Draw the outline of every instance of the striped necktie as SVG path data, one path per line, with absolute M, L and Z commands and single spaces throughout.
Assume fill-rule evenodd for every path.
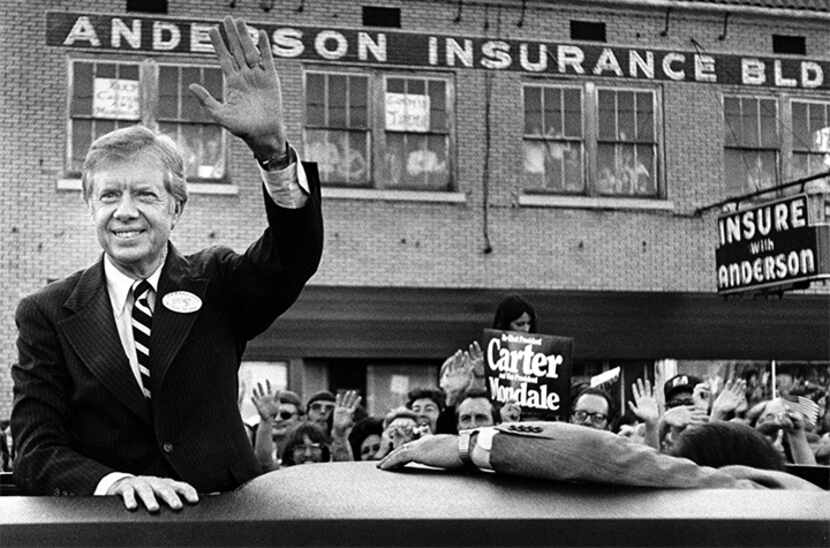
M 150 385 L 149 352 L 152 319 L 152 313 L 149 302 L 149 297 L 152 291 L 151 285 L 145 280 L 140 280 L 134 287 L 133 291 L 134 301 L 132 316 L 132 322 L 133 334 L 143 393 L 146 398 L 151 399 Z

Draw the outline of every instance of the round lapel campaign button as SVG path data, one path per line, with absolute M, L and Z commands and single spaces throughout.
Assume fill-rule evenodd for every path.
M 199 310 L 202 305 L 202 300 L 196 295 L 187 291 L 177 291 L 165 294 L 162 298 L 162 302 L 165 307 L 174 312 L 181 313 L 191 313 Z

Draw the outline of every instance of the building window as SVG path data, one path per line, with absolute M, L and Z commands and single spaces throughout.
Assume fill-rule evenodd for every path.
M 657 197 L 659 193 L 658 177 L 659 169 L 658 95 L 654 89 L 629 89 L 598 87 L 591 83 L 580 85 L 524 85 L 524 189 L 529 192 L 625 197 Z
M 778 184 L 780 142 L 778 132 L 777 101 L 773 98 L 725 95 L 723 99 L 724 112 L 725 174 L 727 190 L 730 194 L 741 194 L 772 187 Z
M 85 154 L 93 140 L 114 129 L 140 123 L 156 128 L 169 135 L 177 142 L 185 162 L 185 173 L 189 181 L 212 182 L 226 182 L 226 136 L 219 126 L 213 122 L 187 87 L 191 83 L 199 83 L 221 102 L 223 94 L 222 74 L 219 68 L 204 66 L 160 64 L 148 60 L 140 63 L 71 60 L 70 64 L 71 84 L 67 173 L 73 176 L 80 175 Z
M 363 75 L 308 72 L 306 76 L 306 123 L 304 135 L 304 148 L 306 157 L 310 160 L 317 162 L 321 181 L 328 184 L 344 186 L 368 186 L 370 179 L 370 133 L 368 113 L 369 78 Z
M 575 88 L 544 86 L 525 86 L 524 91 L 525 125 L 524 130 L 524 170 L 528 188 L 566 193 L 584 193 L 585 188 L 583 160 L 584 156 L 583 125 L 582 117 L 583 109 L 583 96 L 581 88 Z
M 328 186 L 385 188 L 420 190 L 448 190 L 451 184 L 450 169 L 451 126 L 450 91 L 449 81 L 445 78 L 427 76 L 415 78 L 379 72 L 343 72 L 310 70 L 305 73 L 305 98 L 304 157 L 317 163 L 322 183 Z
M 432 79 L 387 77 L 384 100 L 386 149 L 384 156 L 389 185 L 402 188 L 442 190 L 449 186 L 448 159 L 449 155 L 449 133 L 445 81 Z
M 792 179 L 800 179 L 817 173 L 826 172 L 830 167 L 830 106 L 829 102 L 798 100 L 791 101 L 792 129 Z

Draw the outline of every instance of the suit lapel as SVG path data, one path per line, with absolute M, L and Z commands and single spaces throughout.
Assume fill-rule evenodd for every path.
M 115 322 L 103 271 L 103 265 L 101 261 L 84 272 L 74 290 L 63 306 L 77 312 L 59 322 L 58 326 L 82 361 L 107 389 L 137 415 L 147 422 L 151 424 L 150 409 L 136 381 L 121 343 Z
M 154 392 L 162 385 L 165 376 L 172 362 L 188 335 L 201 310 L 188 313 L 177 312 L 169 309 L 163 303 L 165 295 L 179 291 L 189 292 L 201 299 L 204 307 L 205 295 L 207 288 L 207 278 L 192 277 L 187 259 L 181 256 L 171 244 L 168 251 L 168 256 L 159 281 L 156 302 L 153 314 L 153 321 L 150 348 L 151 371 Z

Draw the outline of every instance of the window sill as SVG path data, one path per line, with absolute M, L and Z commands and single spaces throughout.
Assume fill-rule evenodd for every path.
M 236 185 L 225 183 L 188 183 L 188 192 L 192 194 L 223 195 L 239 195 L 239 190 Z M 82 191 L 81 179 L 57 179 L 57 190 Z
M 599 209 L 616 209 L 670 211 L 674 211 L 674 204 L 671 200 L 658 199 L 603 197 L 569 196 L 534 194 L 519 194 L 519 206 L 537 207 Z
M 383 189 L 325 187 L 321 188 L 323 198 L 334 199 L 344 199 L 388 201 L 430 202 L 437 203 L 466 203 L 466 196 L 463 192 L 435 191 L 393 190 Z

